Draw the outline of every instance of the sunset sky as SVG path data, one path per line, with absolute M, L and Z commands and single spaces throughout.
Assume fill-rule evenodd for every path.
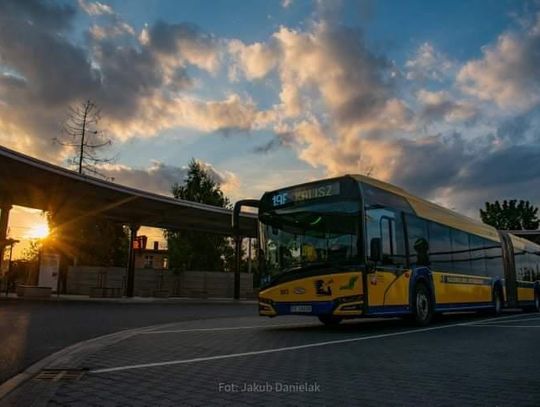
M 186 165 L 192 157 L 204 162 L 232 199 L 260 196 L 266 190 L 343 173 L 366 173 L 401 186 L 421 196 L 475 217 L 486 200 L 514 198 L 540 201 L 540 3 L 532 1 L 298 1 L 187 1 L 165 0 L 117 1 L 33 1 L 0 0 L 0 145 L 64 166 L 70 152 L 51 142 L 59 133 L 69 105 L 90 98 L 103 109 L 102 127 L 114 142 L 110 155 L 117 155 L 117 161 L 101 169 L 116 182 L 168 195 L 171 183 L 183 179 Z M 19 209 L 14 211 L 11 235 L 22 234 L 45 218 Z

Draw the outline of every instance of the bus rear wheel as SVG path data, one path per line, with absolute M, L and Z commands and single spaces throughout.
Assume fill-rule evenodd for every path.
M 331 315 L 319 315 L 318 317 L 319 319 L 324 325 L 329 326 L 335 326 L 341 323 L 342 319 L 342 318 Z
M 428 325 L 431 321 L 433 319 L 434 309 L 432 297 L 426 285 L 422 283 L 418 283 L 415 288 L 415 293 L 413 303 L 413 318 L 416 325 L 423 326 Z
M 540 290 L 536 290 L 535 292 L 534 309 L 536 312 L 540 312 Z

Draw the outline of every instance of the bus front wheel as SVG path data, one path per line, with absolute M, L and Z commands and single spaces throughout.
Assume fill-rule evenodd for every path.
M 415 291 L 413 307 L 413 312 L 414 322 L 418 325 L 423 326 L 428 325 L 431 321 L 433 317 L 434 311 L 433 301 L 430 292 L 425 284 L 420 283 L 415 286 Z
M 335 326 L 339 324 L 342 320 L 342 318 L 331 315 L 319 315 L 319 319 L 324 325 L 331 326 Z

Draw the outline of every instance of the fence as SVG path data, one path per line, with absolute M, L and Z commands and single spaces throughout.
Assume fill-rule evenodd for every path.
M 171 270 L 163 269 L 135 269 L 135 281 L 134 288 L 136 296 L 171 296 L 209 298 L 232 298 L 234 290 L 234 274 L 226 272 L 186 271 L 175 274 Z M 94 287 L 107 288 L 125 289 L 126 268 L 111 267 L 71 266 L 68 271 L 66 290 L 68 294 L 90 295 Z M 244 298 L 253 297 L 253 274 L 241 273 L 240 288 L 240 296 Z

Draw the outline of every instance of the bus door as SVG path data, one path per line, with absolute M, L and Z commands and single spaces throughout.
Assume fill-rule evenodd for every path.
M 371 312 L 382 312 L 391 311 L 390 307 L 403 306 L 408 306 L 409 273 L 406 267 L 404 232 L 401 213 L 381 209 L 369 211 L 367 218 L 368 257 L 373 265 L 367 274 L 366 289 L 368 296 L 368 302 Z

